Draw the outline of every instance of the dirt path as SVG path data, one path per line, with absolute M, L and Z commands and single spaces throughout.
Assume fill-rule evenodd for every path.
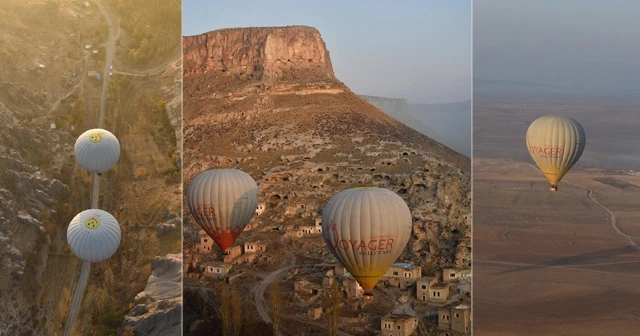
M 295 254 L 291 252 L 291 261 L 289 265 L 272 272 L 265 276 L 252 290 L 254 299 L 258 313 L 264 322 L 271 323 L 271 319 L 269 315 L 269 308 L 265 298 L 266 289 L 275 281 L 282 280 L 284 275 L 289 271 L 296 268 L 313 267 L 334 267 L 334 264 L 296 265 Z M 327 329 L 324 324 L 310 320 L 303 319 L 292 315 L 283 315 L 283 317 L 305 323 L 324 328 Z M 349 336 L 349 334 L 340 331 L 338 335 Z
M 605 210 L 608 215 L 609 219 L 609 223 L 612 229 L 620 236 L 626 239 L 629 243 L 631 245 L 640 251 L 640 247 L 634 240 L 635 237 L 629 235 L 623 232 L 617 225 L 617 219 L 613 212 L 606 207 L 597 200 L 594 195 L 595 193 L 594 191 L 586 187 L 570 181 L 564 180 L 564 182 L 578 187 L 588 191 L 588 196 L 590 200 L 600 207 Z M 528 166 L 537 171 L 540 172 L 540 170 L 534 166 L 530 164 L 525 162 Z
M 68 92 L 68 93 L 63 96 L 62 96 L 55 101 L 51 106 L 51 108 L 49 114 L 51 114 L 56 110 L 58 106 L 61 102 L 62 101 L 66 99 L 77 89 L 84 83 L 84 77 L 82 77 L 78 84 L 77 84 L 72 88 Z

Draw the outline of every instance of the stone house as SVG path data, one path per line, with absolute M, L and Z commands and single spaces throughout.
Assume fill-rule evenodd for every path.
M 214 249 L 214 242 L 212 238 L 208 236 L 208 235 L 204 230 L 200 230 L 199 233 L 199 238 L 200 242 L 196 245 L 196 247 L 199 253 L 211 253 Z
M 245 241 L 244 244 L 244 252 L 245 254 L 250 253 L 254 253 L 265 252 L 266 250 L 266 244 L 259 241 Z
M 308 316 L 313 319 L 319 319 L 321 316 L 323 312 L 323 308 L 321 307 L 310 307 L 308 311 Z
M 201 264 L 201 269 L 205 276 L 216 279 L 224 278 L 230 271 L 233 267 L 230 265 L 224 264 L 217 262 L 206 262 Z
M 463 269 L 445 268 L 442 272 L 443 281 L 447 282 L 456 281 L 457 281 L 468 278 L 471 276 L 471 270 L 469 269 Z
M 226 263 L 230 263 L 235 259 L 242 254 L 242 247 L 238 246 L 233 246 L 224 251 L 223 256 L 223 261 Z
M 405 314 L 389 314 L 381 318 L 381 336 L 409 336 L 413 334 L 418 325 L 418 319 L 417 317 Z
M 438 279 L 433 277 L 421 277 L 416 283 L 416 299 L 420 301 L 425 301 L 437 303 L 444 303 L 448 298 L 450 291 L 450 286 L 448 283 L 438 282 Z
M 447 283 L 436 282 L 434 278 L 429 286 L 429 292 L 428 301 L 438 303 L 443 303 L 447 301 L 450 291 L 450 285 Z
M 460 305 L 453 307 L 443 307 L 438 310 L 438 325 L 439 329 L 444 330 L 450 330 L 458 333 L 465 334 L 470 334 L 471 321 L 471 317 L 470 308 L 468 305 Z
M 417 280 L 421 277 L 421 268 L 420 268 L 408 263 L 394 263 L 387 271 L 383 277 L 383 279 L 387 285 L 403 289 L 403 290 L 415 284 Z

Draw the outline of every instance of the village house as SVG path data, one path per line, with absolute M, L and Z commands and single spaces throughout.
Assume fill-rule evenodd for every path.
M 321 316 L 323 312 L 323 308 L 321 307 L 310 307 L 308 311 L 308 316 L 313 319 L 319 319 Z
M 381 318 L 381 326 L 382 336 L 409 336 L 413 334 L 418 325 L 418 318 L 407 314 L 389 314 Z
M 458 333 L 465 334 L 470 334 L 471 319 L 470 308 L 468 305 L 460 305 L 453 307 L 443 307 L 438 310 L 438 327 L 442 330 L 451 330 Z
M 447 283 L 443 283 L 437 282 L 433 279 L 429 287 L 429 292 L 428 301 L 436 303 L 443 303 L 447 301 L 450 291 L 450 285 Z
M 421 276 L 421 268 L 420 268 L 408 263 L 394 263 L 387 271 L 383 277 L 383 279 L 387 285 L 403 289 L 406 289 L 416 283 L 416 282 Z
M 266 252 L 266 244 L 258 241 L 245 241 L 244 244 L 244 252 L 245 254 L 250 253 Z
M 216 279 L 224 278 L 230 271 L 232 267 L 231 265 L 224 264 L 217 262 L 206 262 L 201 264 L 201 269 L 205 276 Z
M 422 301 L 428 301 L 429 293 L 429 285 L 434 278 L 432 277 L 423 277 L 419 279 L 418 279 L 416 283 L 416 299 Z
M 439 282 L 437 278 L 431 277 L 421 277 L 416 283 L 416 299 L 420 301 L 425 301 L 437 303 L 444 303 L 448 298 L 450 290 L 450 285 L 446 283 Z
M 199 237 L 200 243 L 196 244 L 196 248 L 199 253 L 207 253 L 211 252 L 214 248 L 214 242 L 212 238 L 208 236 L 204 230 L 200 230 L 199 233 Z
M 315 219 L 315 223 L 312 227 L 311 225 L 307 226 L 302 226 L 301 229 L 302 230 L 304 235 L 310 235 L 321 234 L 322 232 L 322 227 L 321 218 L 317 218 Z
M 242 254 L 242 247 L 238 246 L 233 246 L 224 251 L 223 256 L 223 261 L 226 263 L 230 263 L 235 259 Z
M 451 268 L 445 268 L 442 272 L 443 281 L 448 282 L 457 281 L 469 278 L 471 275 L 471 270 L 469 269 L 464 269 L 458 270 Z

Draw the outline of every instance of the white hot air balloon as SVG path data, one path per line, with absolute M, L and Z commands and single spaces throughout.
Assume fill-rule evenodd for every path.
M 339 261 L 365 290 L 365 299 L 373 299 L 371 291 L 380 279 L 401 254 L 408 242 L 412 229 L 412 217 L 409 209 L 404 200 L 390 190 L 382 188 L 369 187 L 343 190 L 332 198 L 323 210 L 322 215 L 322 231 L 325 241 L 332 252 Z
M 109 131 L 102 129 L 90 129 L 79 136 L 75 144 L 74 150 L 77 163 L 84 168 L 91 172 L 100 174 L 105 172 L 112 168 L 118 160 L 120 155 L 120 145 L 118 139 Z
M 556 115 L 547 115 L 534 120 L 527 130 L 526 139 L 527 146 L 531 156 L 541 171 L 547 178 L 551 185 L 550 191 L 557 191 L 557 184 L 579 159 L 585 149 L 586 141 L 586 135 L 582 126 L 575 120 L 567 117 Z
M 193 179 L 189 186 L 187 197 L 187 202 L 190 212 L 201 227 L 215 242 L 223 251 L 231 246 L 249 222 L 255 212 L 258 201 L 258 187 L 251 176 L 237 169 L 212 169 L 201 173 Z
M 80 212 L 72 219 L 67 230 L 67 241 L 73 253 L 80 259 L 94 263 L 103 261 L 111 257 L 117 250 L 119 246 L 121 237 L 120 227 L 116 219 L 108 212 L 98 209 L 91 209 Z

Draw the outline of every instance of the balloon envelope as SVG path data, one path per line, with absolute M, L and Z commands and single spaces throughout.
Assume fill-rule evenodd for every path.
M 119 246 L 121 237 L 120 227 L 117 221 L 112 215 L 105 211 L 98 209 L 89 209 L 77 214 L 70 222 L 67 232 L 67 241 L 73 253 L 79 258 L 86 261 L 95 262 L 101 262 L 111 257 L 117 250 Z
M 102 129 L 90 129 L 79 136 L 75 144 L 74 150 L 77 163 L 84 168 L 93 173 L 104 173 L 113 167 L 118 160 L 120 155 L 120 145 L 118 139 L 109 131 Z
M 371 291 L 382 276 L 401 254 L 408 242 L 412 229 L 412 217 L 409 209 L 404 200 L 393 192 L 383 188 L 355 188 L 342 191 L 333 197 L 324 208 L 322 216 L 322 230 L 325 241 L 338 260 L 367 292 Z
M 191 213 L 198 224 L 214 241 L 223 251 L 231 246 L 249 222 L 255 212 L 258 202 L 258 187 L 251 176 L 237 169 L 210 169 L 196 176 L 190 184 L 187 195 L 187 203 Z
M 579 159 L 585 147 L 586 141 L 586 136 L 583 127 L 575 120 L 567 117 L 555 115 L 548 115 L 539 118 L 532 122 L 527 131 L 526 139 L 528 149 L 533 159 L 539 168 L 549 181 L 554 187 Z

